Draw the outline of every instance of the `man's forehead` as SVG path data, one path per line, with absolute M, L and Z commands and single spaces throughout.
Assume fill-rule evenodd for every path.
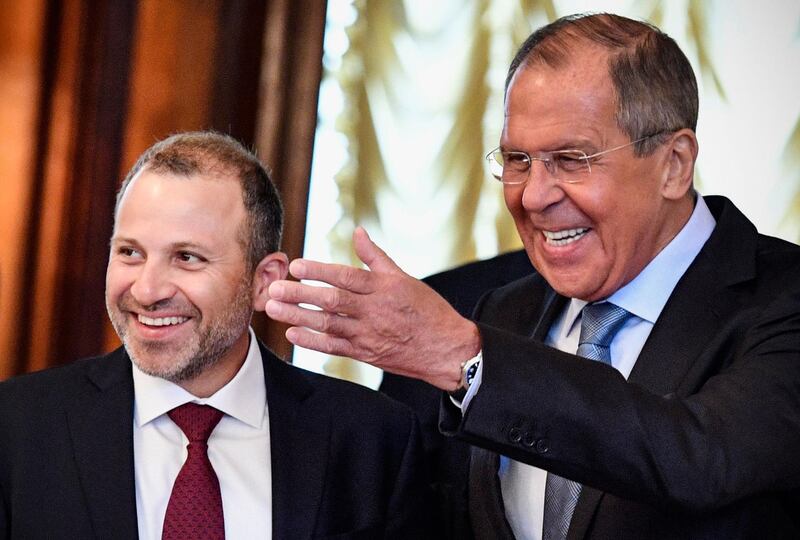
M 240 186 L 238 179 L 234 173 L 218 168 L 211 168 L 204 170 L 186 174 L 172 171 L 158 167 L 145 166 L 133 176 L 125 194 L 136 184 L 150 184 L 159 183 L 165 181 L 173 181 L 186 183 L 197 189 L 208 189 L 209 185 L 220 184 L 237 188 Z
M 520 79 L 537 79 L 543 83 L 562 85 L 566 83 L 574 87 L 598 88 L 611 86 L 611 80 L 609 70 L 609 51 L 605 48 L 598 44 L 582 40 L 581 44 L 572 45 L 565 55 L 563 60 L 556 65 L 551 65 L 535 56 L 522 62 L 510 80 L 507 95 L 507 99 Z
M 237 179 L 229 175 L 213 173 L 196 173 L 188 175 L 157 171 L 145 168 L 134 176 L 120 199 L 120 210 L 130 198 L 141 199 L 147 199 L 150 204 L 159 206 L 173 204 L 182 200 L 193 201 L 198 201 L 205 197 L 215 206 L 214 202 L 234 204 L 243 201 L 240 184 Z
M 553 119 L 560 116 L 579 117 L 588 114 L 592 117 L 600 113 L 604 118 L 616 111 L 616 95 L 608 68 L 607 51 L 601 47 L 592 44 L 582 47 L 575 47 L 575 53 L 570 56 L 569 60 L 554 67 L 539 61 L 522 64 L 510 82 L 506 102 L 506 116 L 517 114 Z
M 115 221 L 115 234 L 125 235 L 128 229 L 152 231 L 165 236 L 180 232 L 190 242 L 192 236 L 200 235 L 204 237 L 227 236 L 229 230 L 235 230 L 242 222 L 245 212 L 239 183 L 233 179 L 216 176 L 195 175 L 190 177 L 160 173 L 145 170 L 132 179 L 120 202 Z

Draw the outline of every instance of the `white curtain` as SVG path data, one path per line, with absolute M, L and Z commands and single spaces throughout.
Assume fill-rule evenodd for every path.
M 360 1 L 330 0 L 326 66 L 320 109 L 321 122 L 314 158 L 305 256 L 355 264 L 349 239 L 355 225 L 362 225 L 407 272 L 420 277 L 460 263 L 518 247 L 520 242 L 502 203 L 502 188 L 485 173 L 483 155 L 496 146 L 503 120 L 502 93 L 507 67 L 516 48 L 532 30 L 565 13 L 608 11 L 653 22 L 677 40 L 694 65 L 700 87 L 699 156 L 696 182 L 702 193 L 727 195 L 766 233 L 800 241 L 800 100 L 797 93 L 800 86 L 800 2 L 753 3 L 747 0 L 620 1 L 442 0 L 366 0 Z M 327 360 L 316 354 L 296 350 L 295 363 L 375 386 L 380 373 L 343 359 Z

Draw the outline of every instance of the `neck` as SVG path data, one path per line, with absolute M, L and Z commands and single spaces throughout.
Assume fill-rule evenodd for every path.
M 686 196 L 675 202 L 675 206 L 670 213 L 671 217 L 664 228 L 664 233 L 660 241 L 660 246 L 657 253 L 673 240 L 688 222 L 694 210 L 696 202 L 696 198 L 692 192 Z

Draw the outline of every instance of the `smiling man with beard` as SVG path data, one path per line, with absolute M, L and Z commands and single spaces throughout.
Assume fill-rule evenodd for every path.
M 278 195 L 262 163 L 235 140 L 209 131 L 174 135 L 146 150 L 127 176 L 118 194 L 106 281 L 106 308 L 124 347 L 102 357 L 79 360 L 67 366 L 12 379 L 0 384 L 0 538 L 194 538 L 415 538 L 427 535 L 417 423 L 410 410 L 364 387 L 299 370 L 277 358 L 258 341 L 249 325 L 254 310 L 264 310 L 270 284 L 286 276 L 288 260 L 279 249 L 283 213 Z

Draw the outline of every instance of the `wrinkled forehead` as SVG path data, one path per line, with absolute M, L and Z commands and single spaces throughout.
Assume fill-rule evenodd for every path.
M 543 62 L 532 62 L 521 65 L 510 82 L 506 98 L 501 145 L 508 148 L 530 151 L 552 150 L 566 146 L 602 147 L 618 134 L 616 97 L 608 71 L 604 52 L 588 49 L 575 54 L 569 62 L 553 67 Z

